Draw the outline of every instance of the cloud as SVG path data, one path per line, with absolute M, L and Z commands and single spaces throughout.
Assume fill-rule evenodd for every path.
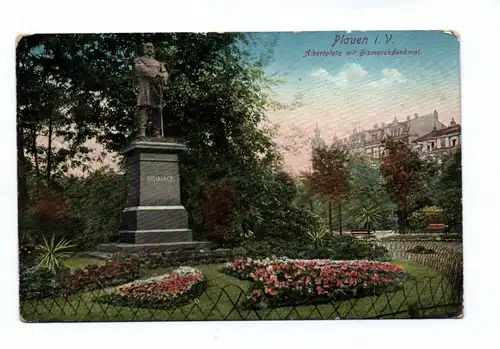
M 378 80 L 370 81 L 368 71 L 359 64 L 355 63 L 350 63 L 343 66 L 343 68 L 336 74 L 331 74 L 325 68 L 320 68 L 311 74 L 312 76 L 326 81 L 337 87 L 361 87 L 365 86 L 378 87 L 382 86 L 387 87 L 391 85 L 407 82 L 402 73 L 395 69 L 386 68 L 382 69 Z
M 367 81 L 368 77 L 368 72 L 360 65 L 356 63 L 349 63 L 344 66 L 339 73 L 334 75 L 330 74 L 326 69 L 321 68 L 315 71 L 312 75 L 316 77 L 321 78 L 339 87 L 347 87 L 352 84 L 359 84 Z

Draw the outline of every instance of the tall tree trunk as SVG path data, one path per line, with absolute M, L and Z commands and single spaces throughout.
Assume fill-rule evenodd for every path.
M 50 182 L 51 178 L 52 154 L 52 114 L 50 114 L 49 119 L 49 125 L 48 140 L 47 167 L 46 174 L 47 182 Z
M 36 127 L 33 123 L 32 125 L 32 138 L 33 136 L 32 150 L 34 158 L 35 166 L 35 172 L 38 179 L 40 175 L 39 163 L 38 158 L 37 137 L 37 132 Z
M 329 226 L 329 230 L 331 234 L 333 230 L 332 213 L 332 204 L 330 200 L 328 203 L 328 208 Z
M 403 233 L 406 233 L 406 229 L 407 211 L 407 195 L 405 191 L 403 201 L 403 213 L 402 217 L 403 227 Z
M 339 234 L 342 235 L 342 205 L 341 201 L 339 201 L 338 208 L 339 228 Z
M 403 234 L 404 234 L 406 229 L 405 222 L 405 213 L 406 201 L 405 196 L 398 198 L 397 205 L 398 226 L 398 233 Z
M 27 183 L 26 177 L 27 173 L 26 161 L 24 151 L 24 137 L 23 130 L 22 126 L 18 122 L 17 129 L 17 164 L 18 196 L 18 219 L 20 224 L 21 222 L 23 213 L 25 210 L 27 203 L 28 196 Z

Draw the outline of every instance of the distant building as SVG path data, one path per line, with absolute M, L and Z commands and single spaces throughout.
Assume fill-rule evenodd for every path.
M 383 152 L 382 140 L 391 139 L 395 139 L 405 141 L 419 149 L 424 153 L 431 155 L 448 150 L 452 149 L 460 144 L 460 136 L 461 130 L 459 125 L 453 120 L 449 127 L 445 126 L 438 118 L 438 113 L 435 109 L 432 113 L 426 115 L 420 116 L 416 113 L 412 116 L 408 115 L 404 121 L 399 121 L 396 117 L 389 123 L 374 124 L 372 129 L 366 130 L 360 130 L 354 129 L 348 137 L 341 139 L 334 137 L 333 141 L 347 146 L 350 152 L 357 154 L 364 155 L 370 158 L 379 159 Z M 317 125 L 315 132 L 315 136 L 312 142 L 313 148 L 324 146 L 325 142 L 320 138 L 320 131 Z
M 433 131 L 413 141 L 414 146 L 425 156 L 437 157 L 444 153 L 446 153 L 458 148 L 461 144 L 461 126 L 453 119 L 448 127 Z
M 316 149 L 321 148 L 326 146 L 325 141 L 321 138 L 320 134 L 321 132 L 317 124 L 316 127 L 314 131 L 315 132 L 315 136 L 312 140 L 311 143 L 312 149 Z

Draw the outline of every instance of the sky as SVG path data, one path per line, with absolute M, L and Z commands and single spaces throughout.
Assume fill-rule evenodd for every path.
M 440 31 L 367 31 L 363 32 L 310 32 L 288 33 L 258 33 L 263 44 L 255 48 L 254 53 L 263 52 L 272 39 L 277 38 L 272 61 L 265 69 L 267 74 L 279 76 L 281 83 L 274 90 L 274 98 L 283 103 L 292 103 L 295 96 L 303 96 L 303 106 L 293 110 L 270 111 L 267 115 L 270 121 L 280 125 L 280 133 L 276 140 L 281 144 L 290 144 L 289 136 L 300 130 L 305 138 L 313 136 L 316 125 L 321 129 L 321 135 L 328 144 L 335 136 L 343 138 L 355 129 L 368 129 L 381 122 L 391 122 L 395 117 L 401 121 L 406 120 L 406 116 L 416 114 L 423 115 L 438 111 L 440 121 L 448 125 L 452 118 L 460 124 L 460 92 L 459 37 Z M 308 146 L 302 146 L 302 154 L 288 154 L 285 158 L 286 164 L 295 172 L 307 168 L 310 154 Z M 394 49 L 411 51 L 419 54 L 391 55 L 386 52 Z M 361 50 L 382 51 L 381 55 L 361 55 Z M 313 55 L 313 51 L 318 52 L 327 51 L 330 55 Z M 353 38 L 355 43 L 349 43 Z
M 310 138 L 314 136 L 314 129 L 318 126 L 326 143 L 330 143 L 335 135 L 339 138 L 347 137 L 354 129 L 368 129 L 382 122 L 391 122 L 395 117 L 400 121 L 406 120 L 407 115 L 423 115 L 438 111 L 440 121 L 447 125 L 453 118 L 460 124 L 460 88 L 459 41 L 457 37 L 441 31 L 355 31 L 351 32 L 268 32 L 252 33 L 256 40 L 251 48 L 252 54 L 259 56 L 268 52 L 273 42 L 271 62 L 264 68 L 267 75 L 279 78 L 280 83 L 273 88 L 273 98 L 282 103 L 289 104 L 297 100 L 297 96 L 301 96 L 301 107 L 267 112 L 268 120 L 280 127 L 275 139 L 278 144 L 288 149 L 284 154 L 285 166 L 295 174 L 310 167 Z M 394 49 L 411 51 L 419 54 L 395 55 L 386 54 Z M 102 165 L 116 167 L 114 157 L 108 157 Z M 98 152 L 102 151 L 101 145 L 91 141 L 87 144 Z M 362 50 L 383 52 L 381 55 L 361 55 Z

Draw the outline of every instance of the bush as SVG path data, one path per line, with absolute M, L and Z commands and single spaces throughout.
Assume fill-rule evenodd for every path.
M 378 241 L 420 241 L 453 242 L 462 242 L 462 237 L 458 234 L 393 234 L 381 237 Z
M 384 247 L 379 245 L 376 241 L 360 239 L 349 235 L 340 235 L 332 238 L 326 248 L 328 254 L 328 258 L 336 260 L 351 260 L 362 259 L 373 260 L 388 259 L 389 255 L 388 250 Z
M 19 261 L 20 265 L 31 266 L 35 266 L 36 262 L 40 249 L 39 245 L 36 245 L 33 240 L 29 236 L 25 235 L 20 238 L 19 243 Z
M 254 230 L 256 238 L 270 238 L 303 242 L 307 240 L 306 236 L 308 232 L 320 230 L 323 226 L 321 218 L 307 209 L 304 209 L 293 206 L 288 206 L 278 210 L 270 210 L 263 218 L 261 224 Z
M 69 272 L 69 268 L 58 268 L 56 273 L 46 268 L 33 266 L 27 266 L 21 265 L 20 272 L 20 295 L 21 299 L 39 299 L 58 295 L 60 282 Z
M 419 245 L 420 246 L 416 246 L 411 249 L 406 251 L 406 253 L 421 254 L 435 254 L 435 251 L 431 249 L 429 249 Z
M 124 176 L 106 168 L 95 171 L 85 178 L 71 178 L 66 181 L 65 186 L 65 191 L 70 207 L 70 211 L 71 216 L 76 218 L 81 224 L 73 226 L 72 234 L 66 236 L 77 246 L 79 250 L 89 250 L 101 243 L 105 243 L 115 241 L 118 236 L 122 212 L 126 199 L 126 184 Z
M 39 183 L 34 194 L 33 202 L 21 218 L 22 234 L 29 237 L 32 243 L 36 245 L 43 243 L 43 237 L 54 235 L 58 240 L 66 236 L 70 238 L 74 236 L 78 236 L 80 232 L 81 222 L 78 218 L 71 215 L 71 204 L 67 199 L 64 190 L 53 184 L 47 185 L 43 183 Z
M 389 254 L 386 248 L 376 243 L 375 241 L 363 240 L 346 235 L 336 236 L 325 239 L 321 247 L 312 244 L 295 241 L 276 239 L 255 240 L 246 242 L 242 245 L 244 252 L 240 257 L 260 258 L 264 258 L 273 256 L 280 257 L 311 259 L 320 258 L 326 258 L 334 260 L 349 260 L 362 259 L 375 260 L 388 259 Z
M 205 231 L 205 238 L 219 246 L 230 246 L 236 244 L 240 239 L 237 229 L 237 218 L 239 214 L 238 210 L 239 206 L 237 202 L 237 193 L 235 185 L 229 180 L 220 180 L 205 184 L 199 194 L 198 202 L 197 206 L 193 212 L 193 219 L 197 230 Z
M 444 214 L 442 209 L 435 206 L 427 206 L 419 210 L 415 211 L 409 216 L 408 220 L 410 227 L 413 232 L 422 233 L 427 232 L 429 224 L 438 224 L 446 222 Z

